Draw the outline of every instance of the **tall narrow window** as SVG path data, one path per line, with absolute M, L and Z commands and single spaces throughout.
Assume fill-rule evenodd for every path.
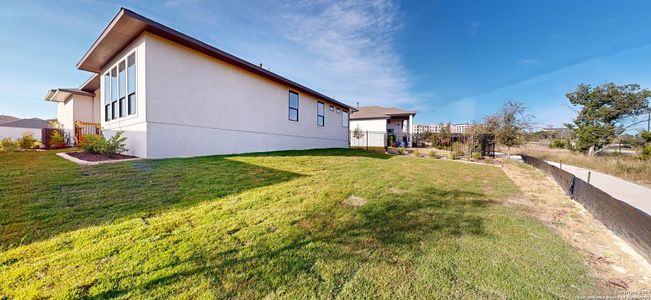
M 130 115 L 136 113 L 136 79 L 135 53 L 128 56 L 127 61 L 127 76 L 128 82 L 127 86 L 128 98 L 128 114 Z
M 104 76 L 104 95 L 103 102 L 105 106 L 104 107 L 104 113 L 105 121 L 107 121 L 111 120 L 110 107 L 111 98 L 110 93 L 110 74 L 108 71 Z
M 349 127 L 349 117 L 348 112 L 342 111 L 342 126 L 345 127 Z
M 289 94 L 289 120 L 292 121 L 296 121 L 296 123 L 299 119 L 299 97 L 297 93 L 290 91 Z
M 324 125 L 324 103 L 320 102 L 317 102 L 317 125 L 323 127 Z
M 117 69 L 114 67 L 111 71 L 110 75 L 111 77 L 111 119 L 116 119 L 117 117 L 117 101 L 118 97 L 117 88 Z
M 118 79 L 119 113 L 119 117 L 126 117 L 126 78 L 125 61 L 121 61 L 118 66 Z

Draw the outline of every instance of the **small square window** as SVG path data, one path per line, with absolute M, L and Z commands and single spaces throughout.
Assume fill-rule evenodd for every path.
M 334 106 L 330 105 L 329 108 L 330 111 L 334 111 Z
M 337 115 L 338 114 L 340 113 L 340 109 L 338 107 L 336 110 Z

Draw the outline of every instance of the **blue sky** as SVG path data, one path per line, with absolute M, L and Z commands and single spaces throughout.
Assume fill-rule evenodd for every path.
M 568 104 L 564 94 L 580 83 L 599 84 L 610 81 L 620 84 L 636 83 L 651 89 L 651 17 L 651 1 L 394 1 L 379 0 L 362 2 L 344 1 L 218 1 L 117 2 L 99 1 L 0 1 L 0 109 L 0 113 L 24 117 L 56 117 L 56 105 L 42 100 L 48 89 L 59 87 L 76 87 L 91 75 L 75 68 L 77 62 L 119 9 L 123 6 L 256 64 L 262 63 L 273 71 L 350 104 L 390 106 L 418 110 L 417 123 L 429 123 L 446 121 L 463 122 L 481 119 L 483 115 L 495 111 L 507 98 L 524 102 L 540 126 L 559 125 L 572 119 L 573 112 L 560 104 Z

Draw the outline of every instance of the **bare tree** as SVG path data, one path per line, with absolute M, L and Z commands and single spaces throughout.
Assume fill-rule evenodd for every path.
M 496 142 L 499 144 L 507 147 L 507 154 L 510 158 L 510 149 L 524 143 L 525 130 L 526 131 L 533 127 L 533 116 L 526 113 L 526 108 L 522 103 L 510 100 L 508 100 L 497 113 L 485 117 L 483 127 L 485 132 L 494 134 Z

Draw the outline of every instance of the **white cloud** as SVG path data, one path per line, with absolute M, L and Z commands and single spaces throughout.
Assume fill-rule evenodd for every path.
M 524 65 L 528 65 L 539 64 L 540 62 L 538 58 L 524 58 L 519 60 L 519 64 Z
M 395 33 L 402 28 L 401 13 L 396 4 L 389 1 L 377 0 L 365 2 L 344 1 L 340 2 L 310 2 L 287 6 L 282 15 L 283 23 L 280 29 L 280 34 L 307 52 L 310 68 L 314 67 L 312 75 L 319 78 L 311 78 L 328 94 L 334 94 L 338 98 L 353 104 L 358 101 L 363 105 L 386 105 L 408 107 L 422 106 L 418 98 L 409 92 L 410 83 L 393 40 Z

